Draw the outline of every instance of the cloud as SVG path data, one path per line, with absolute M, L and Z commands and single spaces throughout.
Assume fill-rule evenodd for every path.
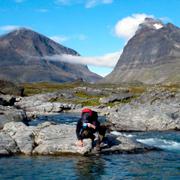
M 89 57 L 77 56 L 69 55 L 65 54 L 61 55 L 56 55 L 43 57 L 43 59 L 45 59 L 51 61 L 61 61 L 71 63 L 81 64 L 88 65 L 96 66 L 101 67 L 107 67 L 111 68 L 115 66 L 119 58 L 122 51 L 118 51 L 118 52 L 109 53 L 102 56 Z
M 70 40 L 76 40 L 83 41 L 87 39 L 88 37 L 86 35 L 82 34 L 78 34 L 78 35 L 71 36 L 59 35 L 51 36 L 50 39 L 51 39 L 58 43 L 62 43 Z
M 85 4 L 83 5 L 87 8 L 91 8 L 101 4 L 109 4 L 113 3 L 114 0 L 55 0 L 55 2 L 61 5 L 66 5 L 81 4 Z
M 0 30 L 6 32 L 12 31 L 20 28 L 19 26 L 13 25 L 7 25 L 3 26 L 0 26 Z
M 122 19 L 117 22 L 114 29 L 115 33 L 116 36 L 120 38 L 125 38 L 123 39 L 129 40 L 135 33 L 138 28 L 139 24 L 141 24 L 147 16 L 148 17 L 153 17 L 151 18 L 155 17 L 153 15 L 141 14 L 133 14 L 133 15 L 126 17 Z

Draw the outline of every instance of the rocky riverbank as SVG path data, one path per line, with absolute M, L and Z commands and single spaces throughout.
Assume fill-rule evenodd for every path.
M 56 113 L 60 113 L 64 111 L 73 112 L 80 112 L 83 107 L 89 107 L 97 111 L 101 115 L 105 115 L 110 131 L 114 130 L 119 131 L 155 131 L 176 130 L 180 130 L 180 92 L 178 88 L 170 88 L 157 86 L 146 88 L 145 90 L 141 88 L 135 88 L 119 87 L 117 86 L 108 88 L 103 86 L 101 87 L 83 87 L 79 86 L 72 89 L 61 90 L 49 93 L 43 93 L 25 97 L 0 94 L 0 130 L 0 154 L 3 155 L 19 154 L 36 155 L 50 155 L 73 154 L 81 154 L 81 155 L 97 153 L 93 147 L 89 139 L 85 140 L 84 147 L 77 147 L 76 145 L 75 126 L 59 124 L 59 125 L 46 122 L 37 126 L 28 126 L 23 123 L 24 122 L 28 125 L 28 121 L 37 116 L 42 115 L 50 115 Z M 155 149 L 153 147 L 149 147 L 137 142 L 132 139 L 122 136 L 116 136 L 108 133 L 106 138 L 108 143 L 107 147 L 101 150 L 101 153 L 112 153 L 116 152 L 125 153 L 144 152 Z M 93 106 L 88 106 L 92 101 L 96 104 Z
M 180 93 L 178 92 L 169 91 L 164 89 L 151 88 L 151 89 L 129 103 L 119 105 L 114 107 L 109 110 L 107 117 L 108 120 L 111 124 L 111 129 L 119 131 L 153 131 L 176 130 L 180 130 Z
M 42 115 L 54 113 L 59 113 L 63 111 L 68 110 L 75 109 L 79 107 L 80 106 L 72 103 L 58 102 L 51 102 L 52 99 L 56 99 L 64 97 L 65 96 L 61 93 L 56 92 L 54 93 L 38 94 L 33 96 L 25 97 L 21 97 L 15 104 L 15 106 L 26 111 L 27 116 L 30 118 L 36 117 L 38 115 Z
M 97 111 L 101 115 L 105 115 L 108 123 L 110 126 L 111 130 L 124 131 L 149 131 L 156 130 L 160 131 L 167 130 L 180 130 L 180 92 L 179 88 L 154 86 L 146 88 L 142 87 L 119 87 L 117 86 L 108 88 L 103 86 L 95 87 L 78 86 L 74 88 L 64 89 L 49 93 L 36 94 L 31 96 L 24 97 L 5 95 L 0 95 L 0 119 L 1 129 L 6 122 L 15 121 L 22 121 L 34 118 L 40 115 L 48 115 L 56 113 L 60 113 L 65 111 L 72 112 L 80 112 L 83 107 L 89 107 Z M 92 102 L 96 102 L 94 106 L 89 106 Z
M 90 139 L 84 140 L 84 146 L 80 147 L 76 146 L 76 140 L 77 142 L 75 131 L 75 126 L 71 125 L 63 125 L 65 124 L 59 125 L 53 124 L 49 122 L 46 122 L 37 126 L 27 126 L 21 122 L 12 122 L 5 124 L 4 128 L 0 132 L 0 155 L 24 154 L 27 155 L 55 155 L 72 154 L 87 155 L 103 153 L 132 153 L 147 152 L 153 150 L 157 150 L 156 148 L 144 145 L 134 140 L 121 135 L 116 136 L 111 134 L 107 134 L 106 137 L 107 146 L 101 149 L 101 151 L 96 151 L 96 149 L 92 147 L 92 143 Z

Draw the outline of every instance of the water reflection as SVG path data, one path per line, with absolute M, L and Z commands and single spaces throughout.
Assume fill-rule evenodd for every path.
M 101 157 L 97 157 L 98 156 L 94 157 L 83 157 L 78 159 L 75 164 L 75 171 L 78 178 L 78 179 L 82 180 L 86 179 L 87 180 L 94 180 L 101 179 L 102 175 L 104 175 L 105 170 L 105 162 Z
M 35 126 L 46 121 L 54 122 L 58 124 L 76 124 L 80 117 L 80 114 L 78 113 L 58 113 L 60 114 L 46 115 L 37 116 L 37 118 L 29 122 L 29 125 Z M 104 116 L 100 116 L 99 115 L 98 120 L 102 123 L 106 121 L 106 117 Z

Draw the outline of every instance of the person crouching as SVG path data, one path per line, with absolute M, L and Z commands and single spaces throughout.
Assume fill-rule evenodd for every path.
M 76 128 L 76 132 L 77 138 L 78 140 L 77 145 L 82 147 L 83 145 L 83 139 L 88 138 L 90 138 L 92 140 L 92 144 L 94 147 L 94 141 L 96 137 L 94 134 L 97 132 L 98 134 L 98 138 L 96 144 L 96 149 L 99 150 L 100 150 L 100 144 L 103 140 L 105 135 L 106 129 L 104 126 L 100 126 L 100 122 L 98 120 L 98 116 L 97 112 L 91 110 L 91 109 L 86 108 L 82 110 L 81 117 L 78 121 Z

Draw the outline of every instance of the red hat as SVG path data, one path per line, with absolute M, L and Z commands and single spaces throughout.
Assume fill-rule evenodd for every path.
M 88 108 L 84 108 L 82 111 L 81 115 L 85 113 L 89 113 L 91 117 L 93 113 L 93 111 L 92 110 Z

